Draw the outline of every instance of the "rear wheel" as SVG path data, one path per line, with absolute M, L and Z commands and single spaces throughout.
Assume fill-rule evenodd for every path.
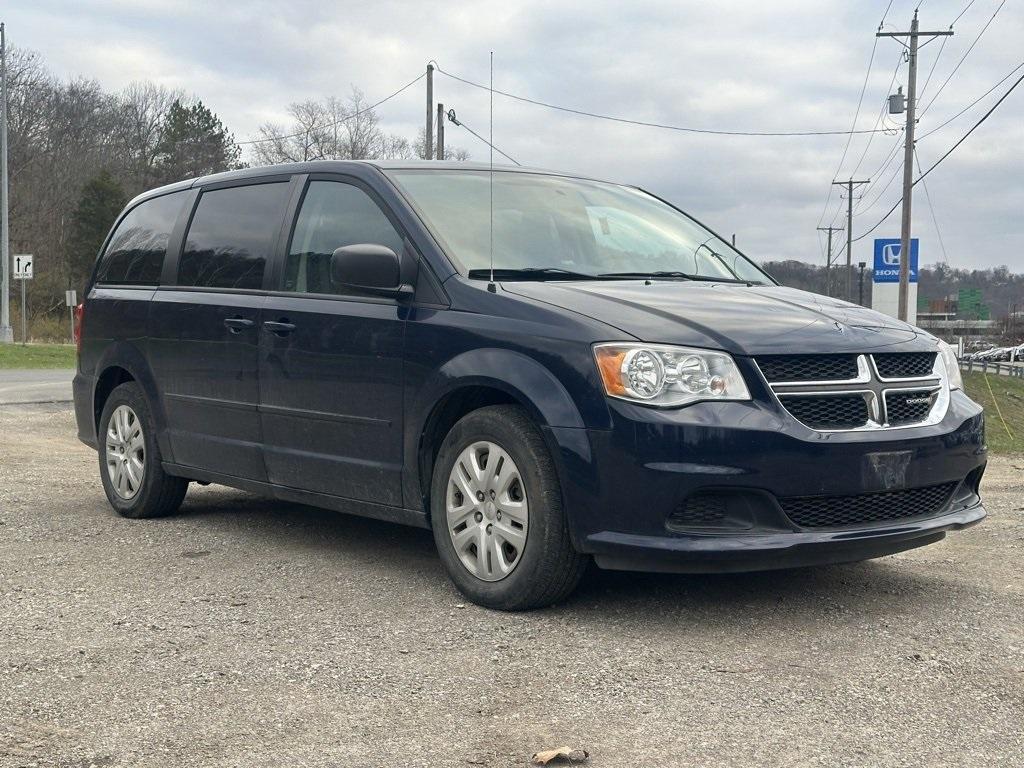
M 131 518 L 148 518 L 168 515 L 177 510 L 186 494 L 188 480 L 166 474 L 162 469 L 160 452 L 156 440 L 156 431 L 149 405 L 140 387 L 135 382 L 127 382 L 115 388 L 104 405 L 99 424 L 99 460 L 102 483 L 110 504 L 120 515 Z
M 472 412 L 457 423 L 443 441 L 434 469 L 431 498 L 431 516 L 436 546 L 453 582 L 469 599 L 483 606 L 504 610 L 522 610 L 546 606 L 565 598 L 579 583 L 587 559 L 573 550 L 561 502 L 561 492 L 553 463 L 539 430 L 523 409 L 515 406 L 492 406 Z

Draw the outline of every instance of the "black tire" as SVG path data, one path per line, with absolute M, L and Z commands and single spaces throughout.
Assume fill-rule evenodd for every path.
M 589 560 L 573 548 L 562 504 L 561 491 L 554 464 L 538 427 L 521 407 L 501 405 L 482 408 L 469 414 L 456 423 L 442 443 L 434 468 L 431 495 L 431 519 L 437 549 L 450 577 L 459 591 L 476 604 L 493 609 L 515 611 L 544 607 L 564 599 L 576 588 Z M 508 453 L 519 469 L 529 508 L 526 541 L 517 563 L 508 575 L 498 581 L 486 581 L 476 576 L 460 560 L 447 525 L 446 500 L 450 473 L 462 451 L 473 443 L 482 440 L 490 441 Z
M 97 429 L 101 481 L 110 504 L 120 516 L 136 519 L 160 517 L 174 513 L 181 505 L 187 490 L 189 480 L 166 474 L 162 469 L 160 452 L 156 437 L 156 428 L 148 402 L 141 388 L 134 382 L 125 382 L 113 390 L 104 405 Z M 111 418 L 117 408 L 124 404 L 134 411 L 142 425 L 144 448 L 144 470 L 141 485 L 131 499 L 122 498 L 115 489 L 111 480 L 106 463 L 106 442 Z

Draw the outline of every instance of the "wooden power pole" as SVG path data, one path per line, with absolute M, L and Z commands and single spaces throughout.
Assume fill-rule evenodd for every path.
M 918 25 L 918 13 L 915 9 L 910 32 L 878 32 L 875 37 L 890 37 L 894 38 L 909 37 L 909 44 L 899 40 L 908 50 L 908 75 L 904 156 L 899 289 L 898 308 L 898 319 L 905 321 L 908 317 L 908 303 L 911 254 L 911 225 L 914 139 L 916 115 L 916 89 L 918 42 L 920 37 L 948 36 L 953 34 L 952 29 L 944 31 L 920 32 Z
M 820 231 L 826 231 L 828 239 L 827 244 L 826 277 L 825 279 L 826 285 L 825 291 L 827 296 L 831 296 L 831 269 L 833 262 L 832 246 L 833 240 L 833 232 L 842 231 L 842 228 L 830 226 L 828 227 L 816 227 Z
M 434 106 L 433 108 L 433 74 L 434 68 L 433 64 L 428 64 L 426 70 L 426 118 L 424 144 L 424 159 L 429 160 L 433 158 L 434 141 L 433 132 Z
M 853 298 L 852 283 L 852 228 L 853 206 L 853 193 L 854 187 L 865 184 L 869 184 L 871 180 L 853 180 L 852 178 L 846 181 L 833 181 L 833 185 L 847 186 L 847 201 L 848 205 L 846 230 L 847 234 L 846 255 L 846 285 L 845 300 L 852 302 Z

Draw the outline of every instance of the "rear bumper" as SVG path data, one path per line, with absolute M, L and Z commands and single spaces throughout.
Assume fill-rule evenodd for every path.
M 593 553 L 597 564 L 604 569 L 688 573 L 702 573 L 756 571 L 860 561 L 892 554 L 937 542 L 950 530 L 959 530 L 980 522 L 987 514 L 980 501 L 972 506 L 934 518 L 909 524 L 864 530 L 784 532 L 768 534 L 714 535 L 683 535 L 670 538 L 603 532 L 587 537 L 587 549 Z

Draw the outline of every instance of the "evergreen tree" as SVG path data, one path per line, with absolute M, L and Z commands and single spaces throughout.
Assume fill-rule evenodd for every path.
M 69 286 L 80 290 L 88 278 L 99 250 L 118 215 L 126 204 L 126 196 L 121 186 L 108 171 L 103 170 L 83 187 L 77 206 L 72 217 L 70 236 L 67 245 L 66 257 Z
M 235 143 L 233 135 L 226 129 L 220 119 L 199 100 L 188 105 L 176 99 L 168 111 L 156 153 L 156 173 L 162 184 L 238 168 L 241 150 Z

